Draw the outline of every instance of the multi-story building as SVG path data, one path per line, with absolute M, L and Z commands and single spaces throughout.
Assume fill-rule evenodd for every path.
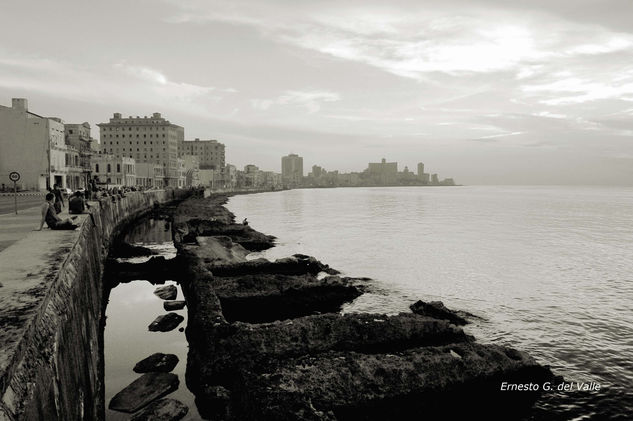
M 192 141 L 184 141 L 179 142 L 178 149 L 179 156 L 192 155 L 197 156 L 199 160 L 199 169 L 223 169 L 225 165 L 225 145 L 215 140 L 201 140 L 198 138 Z
M 42 191 L 54 184 L 59 184 L 63 189 L 68 186 L 67 179 L 68 169 L 66 165 L 68 149 L 64 139 L 64 124 L 59 119 L 44 117 L 29 111 L 27 98 L 12 98 L 12 107 L 0 106 L 0 172 L 2 187 L 8 187 L 8 174 L 14 171 L 19 173 L 21 177 L 17 184 L 18 188 L 26 190 L 38 190 Z
M 282 157 L 281 163 L 282 171 L 282 180 L 285 186 L 297 186 L 303 183 L 303 158 L 295 154 L 289 154 L 289 155 Z
M 439 185 L 439 181 L 438 174 L 437 175 L 436 173 L 431 175 L 431 184 L 434 185 Z
M 91 128 L 89 123 L 85 122 L 80 124 L 64 124 L 66 144 L 76 149 L 79 153 L 79 164 L 81 168 L 81 173 L 78 180 L 75 180 L 76 188 L 86 187 L 91 177 L 91 159 L 93 151 L 92 143 L 96 143 L 96 140 L 91 137 Z
M 135 162 L 161 164 L 164 168 L 166 185 L 172 187 L 178 187 L 184 183 L 184 177 L 182 173 L 182 163 L 178 163 L 178 143 L 184 140 L 184 128 L 174 124 L 162 117 L 160 113 L 155 113 L 150 117 L 124 117 L 119 113 L 115 113 L 108 123 L 100 123 L 100 140 L 102 153 L 111 154 L 119 158 L 133 158 Z
M 186 187 L 196 187 L 200 185 L 199 174 L 199 157 L 192 155 L 184 155 L 180 158 L 182 158 L 184 162 L 185 174 L 186 179 L 185 184 Z
M 163 188 L 165 184 L 164 168 L 162 164 L 144 163 L 135 163 L 136 187 L 153 188 Z
M 97 184 L 106 188 L 113 187 L 129 187 L 136 186 L 136 175 L 135 162 L 133 158 L 125 157 L 119 157 L 109 154 L 101 154 L 92 157 L 92 175 Z
M 370 183 L 382 185 L 390 184 L 395 183 L 398 175 L 397 162 L 386 162 L 386 158 L 383 158 L 380 163 L 369 163 L 368 167 L 365 171 L 369 179 Z
M 231 189 L 235 188 L 237 185 L 237 168 L 231 164 L 227 164 L 224 169 L 224 188 Z

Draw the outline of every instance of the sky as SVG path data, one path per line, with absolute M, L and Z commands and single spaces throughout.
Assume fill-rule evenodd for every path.
M 217 139 L 226 145 L 226 161 L 236 165 L 257 164 L 261 169 L 280 171 L 282 156 L 295 152 L 304 158 L 305 173 L 315 163 L 329 170 L 360 171 L 383 158 L 413 170 L 422 161 L 428 171 L 464 184 L 528 184 L 633 185 L 633 2 L 629 0 L 456 0 L 430 1 L 185 0 L 35 1 L 3 3 L 0 21 L 5 34 L 0 41 L 0 105 L 10 105 L 12 97 L 28 97 L 31 112 L 61 118 L 68 123 L 89 122 L 97 139 L 99 122 L 107 122 L 114 112 L 141 117 L 157 112 L 185 129 L 185 139 Z

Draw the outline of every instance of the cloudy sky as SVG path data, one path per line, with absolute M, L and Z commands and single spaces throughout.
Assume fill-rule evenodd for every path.
M 469 184 L 633 184 L 633 2 L 629 0 L 473 0 L 413 1 L 183 0 L 43 1 L 3 3 L 0 23 L 5 35 L 0 41 L 0 105 L 10 105 L 11 97 L 27 97 L 31 111 L 73 122 L 90 122 L 97 137 L 96 123 L 106 121 L 115 112 L 137 116 L 160 112 L 174 123 L 184 126 L 186 138 L 218 139 L 227 145 L 227 161 L 241 166 L 252 162 L 263 169 L 280 171 L 280 156 L 294 152 L 304 156 L 304 168 L 317 163 L 329 170 L 358 171 L 383 157 L 413 169 L 421 160 L 430 171 Z

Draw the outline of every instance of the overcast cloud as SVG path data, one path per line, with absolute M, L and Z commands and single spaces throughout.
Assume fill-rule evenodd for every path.
M 391 1 L 299 1 L 119 0 L 107 2 L 65 1 L 12 2 L 4 5 L 0 21 L 6 35 L 0 42 L 0 104 L 9 105 L 11 97 L 28 97 L 31 111 L 73 122 L 89 121 L 97 138 L 97 123 L 105 121 L 115 112 L 137 116 L 160 112 L 171 121 L 185 127 L 186 138 L 216 138 L 227 145 L 227 161 L 240 166 L 251 163 L 280 172 L 280 157 L 291 152 L 303 155 L 306 168 L 316 163 L 330 169 L 358 171 L 383 157 L 413 168 L 420 160 L 432 171 L 466 184 L 633 184 L 633 5 L 629 0 L 572 0 L 513 2 L 498 0 Z

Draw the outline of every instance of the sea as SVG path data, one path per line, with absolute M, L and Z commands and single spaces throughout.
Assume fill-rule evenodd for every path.
M 371 291 L 345 306 L 344 312 L 398 313 L 408 311 L 408 306 L 417 300 L 442 301 L 448 308 L 466 311 L 474 315 L 465 330 L 480 342 L 499 344 L 524 350 L 573 385 L 571 391 L 546 391 L 526 419 L 535 420 L 630 420 L 633 415 L 633 188 L 548 186 L 457 186 L 453 187 L 408 187 L 301 189 L 230 197 L 228 207 L 240 222 L 245 217 L 254 229 L 277 237 L 277 247 L 248 257 L 282 258 L 297 253 L 312 255 L 348 276 L 371 278 Z M 593 384 L 593 391 L 577 390 L 580 384 Z

